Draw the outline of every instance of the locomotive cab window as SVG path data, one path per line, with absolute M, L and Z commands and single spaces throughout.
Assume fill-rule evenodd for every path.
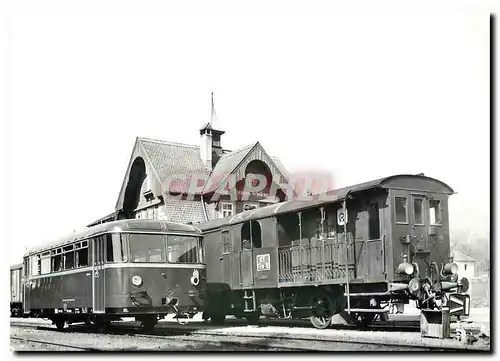
M 229 231 L 227 230 L 221 232 L 222 240 L 222 254 L 226 254 L 230 253 L 230 240 Z
M 408 223 L 407 201 L 407 197 L 395 197 L 395 207 L 396 219 L 396 223 L 401 223 L 405 224 Z
M 165 262 L 166 259 L 165 254 L 165 247 L 164 236 L 160 234 L 130 234 L 129 239 L 130 255 L 132 262 L 139 263 L 139 262 L 152 263 Z
M 381 238 L 380 237 L 380 231 L 379 212 L 379 208 L 377 203 L 373 203 L 369 204 L 369 239 L 373 240 Z
M 106 262 L 127 262 L 126 251 L 126 246 L 125 239 L 124 235 L 120 234 L 106 234 Z
M 414 198 L 413 202 L 414 208 L 414 224 L 417 225 L 423 225 L 424 223 L 424 218 L 423 199 L 421 198 Z
M 167 235 L 167 244 L 168 262 L 173 263 L 187 263 L 189 264 L 202 262 L 199 256 L 202 255 L 200 249 L 202 245 L 199 237 L 188 236 L 174 235 Z
M 251 221 L 243 224 L 241 231 L 241 250 L 256 248 L 261 248 L 262 246 L 261 228 L 259 222 L 255 221 Z
M 438 225 L 442 224 L 441 204 L 440 200 L 436 200 L 430 199 L 429 202 L 429 210 L 430 224 L 434 225 Z

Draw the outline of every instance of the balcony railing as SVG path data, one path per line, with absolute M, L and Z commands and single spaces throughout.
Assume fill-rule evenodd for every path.
M 354 264 L 352 247 L 348 248 L 350 253 L 346 254 L 345 242 L 337 242 L 331 239 L 326 239 L 312 244 L 303 242 L 303 244 L 280 247 L 278 251 L 279 263 L 279 283 L 318 282 L 328 280 L 346 280 L 346 256 L 349 272 L 350 279 L 354 276 Z

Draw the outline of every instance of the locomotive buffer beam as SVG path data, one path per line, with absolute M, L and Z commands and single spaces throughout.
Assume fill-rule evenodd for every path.
M 385 291 L 387 292 L 375 292 L 357 293 L 348 293 L 350 294 L 344 293 L 344 296 L 356 297 L 360 297 L 379 296 L 386 296 L 391 295 L 391 292 L 389 291 Z
M 350 312 L 354 312 L 373 313 L 388 313 L 389 311 L 388 309 L 384 309 L 368 308 L 350 308 Z M 348 309 L 345 309 L 345 311 L 348 311 Z

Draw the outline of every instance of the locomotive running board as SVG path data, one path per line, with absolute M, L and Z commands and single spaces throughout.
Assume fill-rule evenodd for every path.
M 355 308 L 351 308 L 350 311 L 352 312 L 356 312 L 373 313 L 387 313 L 390 311 L 387 309 L 371 309 Z M 348 309 L 345 309 L 345 311 L 348 311 Z

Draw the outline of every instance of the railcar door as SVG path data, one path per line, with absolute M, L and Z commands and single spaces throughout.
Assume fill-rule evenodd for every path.
M 230 237 L 229 230 L 222 230 L 221 235 L 222 239 L 222 243 L 221 247 L 222 251 L 222 254 L 220 258 L 221 262 L 221 283 L 230 286 L 231 278 L 231 271 L 230 267 L 231 259 L 231 241 Z
M 23 267 L 22 271 L 20 275 L 22 278 L 22 288 L 23 296 L 22 300 L 23 303 L 24 313 L 29 313 L 30 311 L 30 290 L 31 289 L 27 288 L 31 286 L 28 279 L 29 273 L 29 265 L 28 258 L 25 258 Z
M 103 236 L 93 239 L 92 250 L 92 271 L 93 275 L 92 280 L 92 308 L 94 313 L 105 313 L 105 282 L 103 266 L 104 262 L 104 238 Z

